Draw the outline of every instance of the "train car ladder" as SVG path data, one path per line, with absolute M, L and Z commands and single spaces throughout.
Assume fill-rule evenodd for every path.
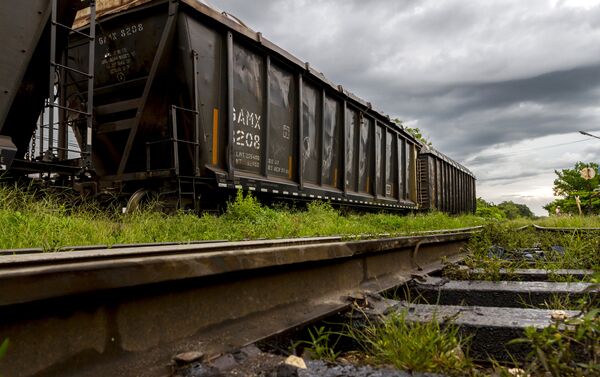
M 427 165 L 426 161 L 420 158 L 417 158 L 417 181 L 418 203 L 419 208 L 429 208 L 429 199 L 427 182 Z
M 55 151 L 57 151 L 59 159 L 66 160 L 69 152 L 79 152 L 81 157 L 81 169 L 92 170 L 92 142 L 93 108 L 95 45 L 96 13 L 96 0 L 88 0 L 90 18 L 89 27 L 89 34 L 73 29 L 70 25 L 61 24 L 57 20 L 58 0 L 52 0 L 52 6 L 50 30 L 50 55 L 49 96 L 44 110 L 41 117 L 41 123 L 39 139 L 40 143 L 39 149 L 42 160 L 52 160 L 56 158 Z M 59 64 L 57 60 L 57 34 L 61 28 L 68 33 L 82 36 L 88 46 L 88 67 L 87 72 L 70 66 L 68 57 L 69 43 L 65 46 L 64 57 Z M 68 120 L 66 120 L 64 114 L 69 112 L 86 118 L 86 133 L 81 137 L 83 148 L 79 150 L 68 149 Z M 67 85 L 67 77 L 73 75 L 84 79 L 75 81 L 75 83 L 87 83 L 87 90 L 82 98 L 86 108 L 70 106 L 64 99 L 65 91 Z M 44 128 L 48 130 L 47 143 L 47 149 L 44 149 Z M 58 145 L 55 147 L 55 127 L 58 131 Z M 55 109 L 62 113 L 57 122 L 55 116 Z

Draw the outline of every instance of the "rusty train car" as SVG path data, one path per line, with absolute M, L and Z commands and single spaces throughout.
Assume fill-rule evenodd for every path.
M 85 18 L 85 9 L 75 24 L 79 28 L 65 36 L 56 35 L 57 44 L 64 40 L 62 50 L 53 47 L 56 72 L 55 91 L 46 102 L 46 107 L 56 107 L 58 116 L 50 116 L 46 139 L 35 134 L 36 120 L 5 121 L 0 131 L 0 151 L 5 157 L 4 167 L 12 175 L 44 172 L 49 179 L 64 179 L 80 189 L 95 193 L 114 192 L 130 195 L 134 201 L 152 191 L 174 207 L 199 209 L 241 189 L 263 197 L 296 200 L 324 200 L 349 206 L 400 210 L 437 209 L 452 213 L 474 212 L 475 208 L 475 177 L 468 169 L 421 143 L 369 103 L 330 81 L 314 68 L 274 44 L 233 17 L 195 0 L 158 0 L 112 1 L 112 6 L 98 9 L 98 18 Z M 67 146 L 74 143 L 81 155 L 74 157 Z M 68 8 L 69 0 L 45 0 Z M 38 140 L 39 153 L 29 140 Z M 88 13 L 96 14 L 96 7 L 89 7 Z M 59 138 L 48 138 L 56 132 Z

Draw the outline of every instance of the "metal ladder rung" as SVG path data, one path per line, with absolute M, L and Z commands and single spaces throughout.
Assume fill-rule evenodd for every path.
M 93 40 L 94 38 L 91 37 L 91 35 L 81 32 L 71 27 L 55 21 L 52 22 L 52 23 L 57 26 L 59 26 L 69 31 L 73 32 L 89 39 L 89 40 Z
M 69 83 L 65 84 L 66 87 L 75 86 L 79 84 L 86 83 L 87 83 L 88 79 L 84 79 L 80 80 L 76 80 Z
M 68 70 L 79 74 L 88 78 L 88 79 L 93 78 L 93 75 L 89 73 L 78 70 L 74 68 L 57 63 L 53 61 L 50 63 L 54 66 Z
M 49 104 L 49 106 L 57 107 L 58 108 L 64 110 L 70 111 L 87 116 L 89 116 L 92 114 L 83 111 L 72 108 L 67 107 L 56 104 Z

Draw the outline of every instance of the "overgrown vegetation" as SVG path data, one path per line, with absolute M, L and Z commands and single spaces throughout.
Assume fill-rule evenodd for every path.
M 592 269 L 600 272 L 600 233 L 575 231 L 559 232 L 551 232 L 537 231 L 532 228 L 516 230 L 520 223 L 510 222 L 489 224 L 484 227 L 483 231 L 473 237 L 469 244 L 469 254 L 466 259 L 466 263 L 469 267 L 487 269 L 490 273 L 501 268 L 543 268 L 548 270 L 561 269 Z
M 0 343 L 0 360 L 3 358 L 6 353 L 8 349 L 9 343 L 9 339 L 7 338 Z
M 448 375 L 462 375 L 473 366 L 472 361 L 463 353 L 468 347 L 469 339 L 461 337 L 458 327 L 452 324 L 441 325 L 435 318 L 430 321 L 420 323 L 414 322 L 410 323 L 406 318 L 406 310 L 390 314 L 382 323 L 367 322 L 365 327 L 354 327 L 348 326 L 345 335 L 354 340 L 365 354 L 371 356 L 377 364 L 389 364 L 401 370 L 427 372 L 444 373 Z
M 546 374 L 554 377 L 569 376 L 600 376 L 600 309 L 594 309 L 583 313 L 580 317 L 568 319 L 556 319 L 550 326 L 543 329 L 527 328 L 523 338 L 516 339 L 510 343 L 527 343 L 531 346 L 532 350 L 528 358 L 529 361 L 525 367 L 526 373 Z
M 341 359 L 378 366 L 385 365 L 412 372 L 426 372 L 443 373 L 447 375 L 462 375 L 473 367 L 473 361 L 464 353 L 469 347 L 470 339 L 461 336 L 458 327 L 450 323 L 442 325 L 434 318 L 429 321 L 418 323 L 407 320 L 407 310 L 391 313 L 380 320 L 373 320 L 359 314 L 360 320 L 356 323 L 334 325 L 335 330 L 324 326 L 314 327 L 308 330 L 309 339 L 294 343 L 294 349 L 302 348 L 311 358 L 321 359 L 332 362 Z M 351 350 L 346 349 L 352 344 Z M 346 345 L 339 347 L 340 343 Z
M 399 235 L 428 230 L 458 228 L 484 224 L 486 220 L 473 216 L 454 217 L 440 213 L 412 215 L 398 215 L 386 213 L 344 214 L 327 203 L 319 202 L 310 203 L 306 209 L 283 207 L 273 208 L 261 205 L 253 196 L 244 196 L 240 193 L 221 216 L 210 214 L 196 215 L 183 212 L 168 216 L 151 210 L 142 210 L 132 214 L 121 214 L 119 208 L 105 209 L 89 201 L 73 206 L 60 195 L 33 191 L 26 191 L 0 185 L 0 249 L 42 247 L 47 251 L 64 250 L 67 246 L 153 242 L 188 242 L 194 240 L 280 238 L 337 235 L 343 236 L 358 235 Z

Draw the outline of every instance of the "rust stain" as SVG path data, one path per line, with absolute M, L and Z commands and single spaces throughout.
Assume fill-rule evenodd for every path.
M 219 118 L 218 109 L 214 107 L 213 112 L 213 134 L 212 155 L 212 164 L 217 166 L 218 162 L 218 116 Z
M 149 2 L 153 0 L 96 0 L 96 13 L 97 17 L 101 17 L 105 15 L 117 13 Z M 73 24 L 73 28 L 79 28 L 89 24 L 89 14 L 90 16 L 89 8 L 84 8 L 77 12 L 75 20 Z
M 292 179 L 292 156 L 288 156 L 288 178 L 291 179 Z

